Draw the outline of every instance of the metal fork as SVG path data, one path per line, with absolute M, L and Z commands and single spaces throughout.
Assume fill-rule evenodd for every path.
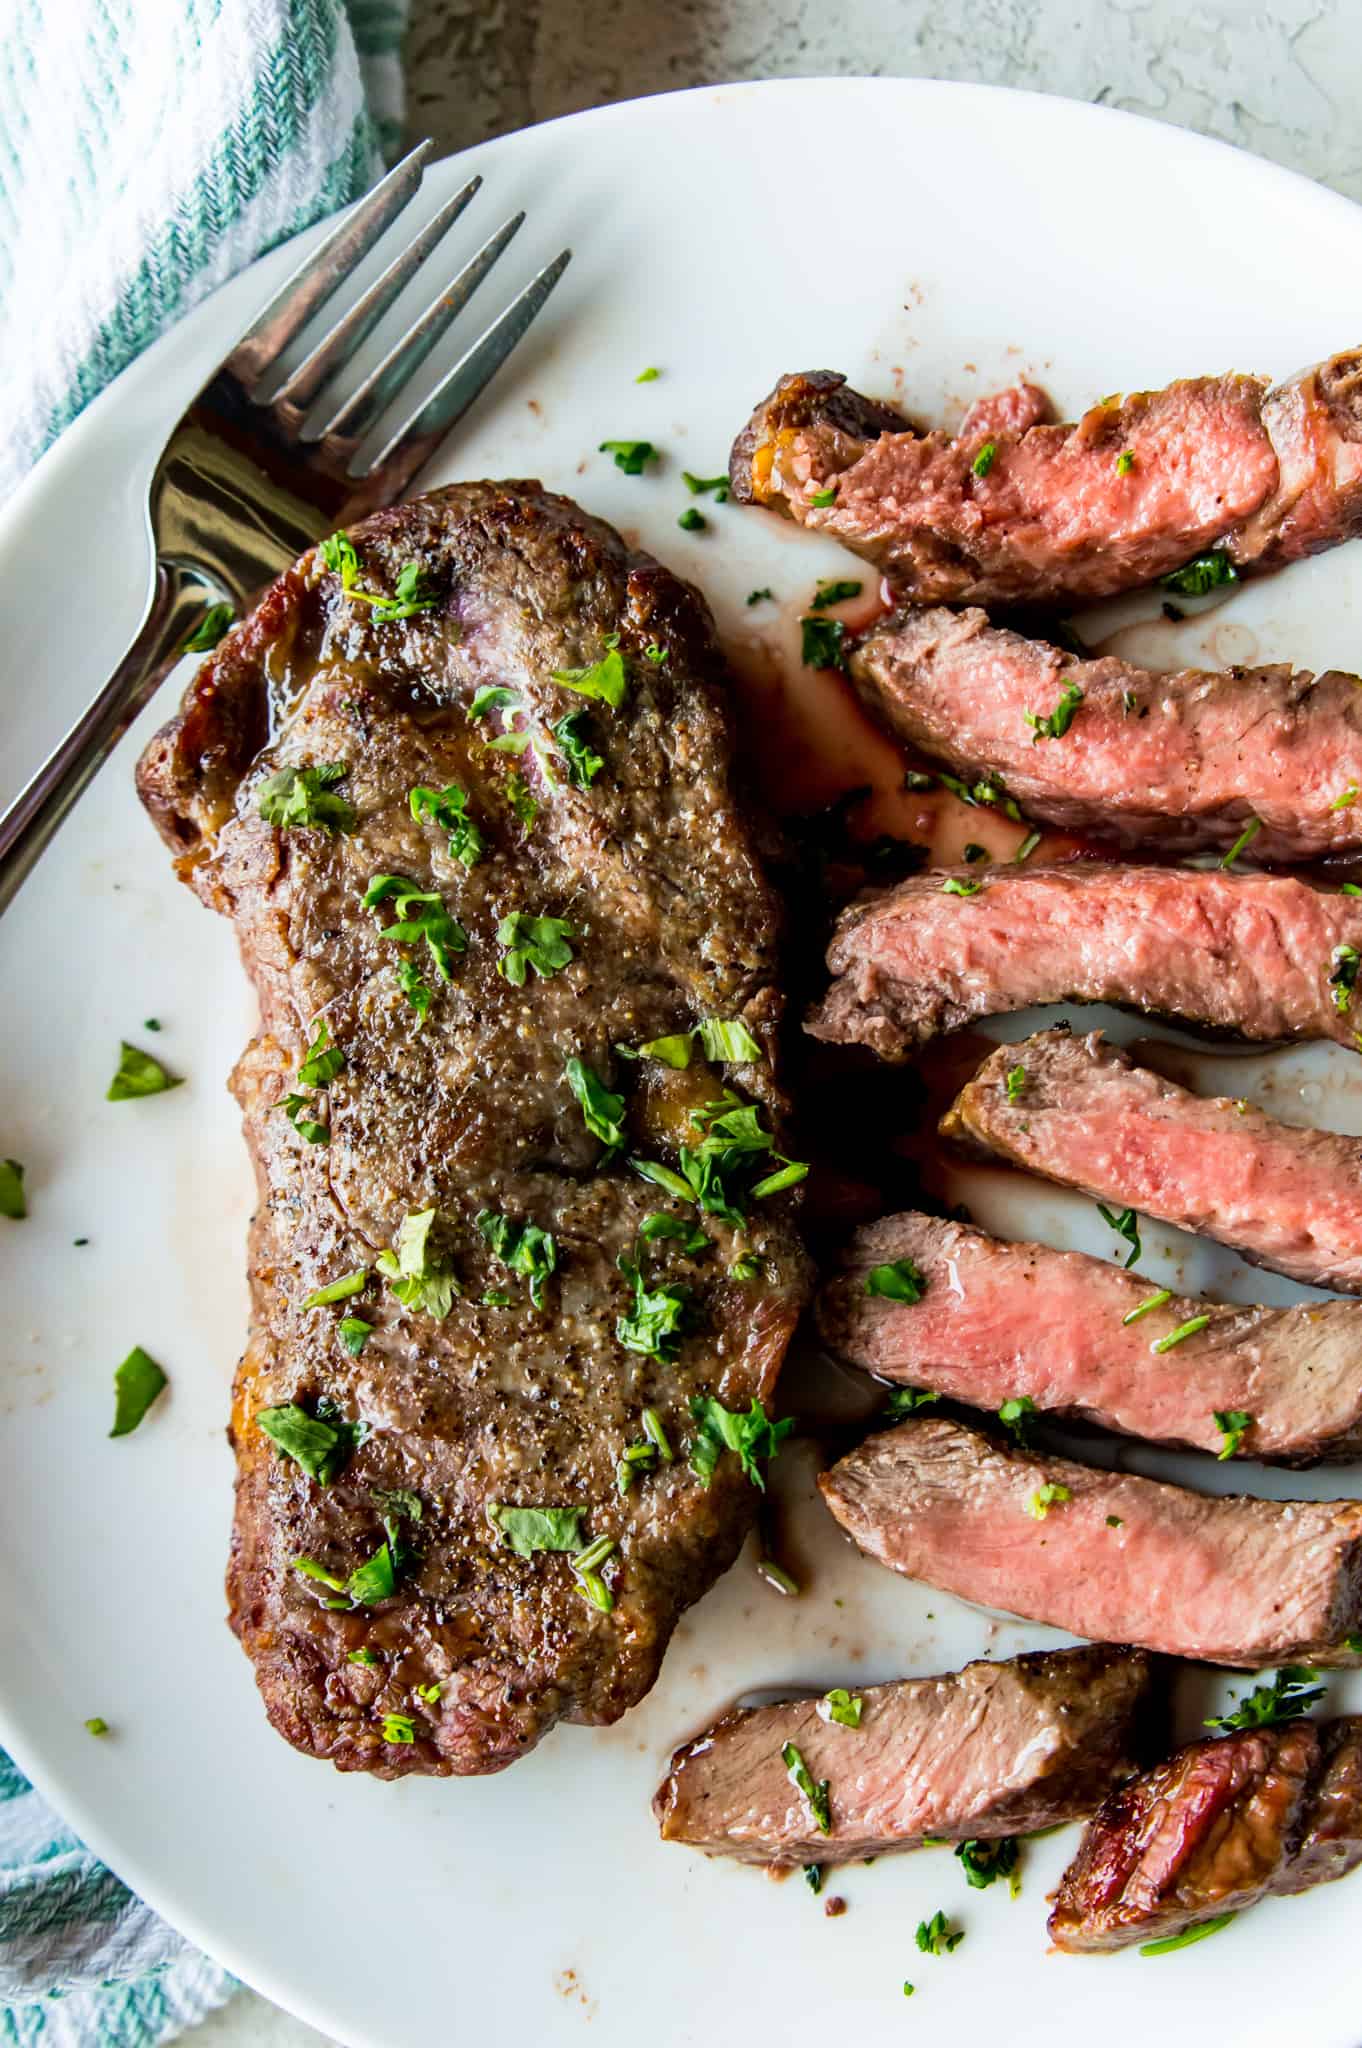
M 171 432 L 149 486 L 146 521 L 156 557 L 154 582 L 140 630 L 108 682 L 0 821 L 0 909 L 2 913 L 98 769 L 149 699 L 210 605 L 226 602 L 240 618 L 265 583 L 326 534 L 396 499 L 523 337 L 571 259 L 568 249 L 548 264 L 460 357 L 428 398 L 395 427 L 372 460 L 358 457 L 359 447 L 491 270 L 526 218 L 518 212 L 493 234 L 347 399 L 330 408 L 321 403 L 325 391 L 478 192 L 482 179 L 474 176 L 448 201 L 280 384 L 266 383 L 277 360 L 415 195 L 434 144 L 427 139 L 381 179 L 292 275 L 258 315 Z

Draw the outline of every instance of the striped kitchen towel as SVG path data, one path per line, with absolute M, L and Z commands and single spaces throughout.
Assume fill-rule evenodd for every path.
M 400 58 L 408 0 L 15 0 L 9 0 L 0 48 L 0 348 L 11 425 L 0 441 L 0 499 L 108 381 L 187 310 L 256 256 L 359 195 L 400 140 L 402 104 Z
M 184 1941 L 89 1854 L 0 1751 L 0 2042 L 19 2048 L 149 2048 L 172 2039 L 226 2001 L 236 1987 L 232 1976 Z

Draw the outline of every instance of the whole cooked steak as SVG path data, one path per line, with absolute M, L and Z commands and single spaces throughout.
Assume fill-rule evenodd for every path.
M 763 1413 L 805 1291 L 774 1072 L 776 915 L 733 784 L 725 674 L 702 599 L 607 527 L 534 483 L 458 485 L 381 514 L 300 560 L 205 664 L 139 767 L 140 793 L 197 893 L 234 921 L 263 1018 L 233 1077 L 260 1186 L 250 1250 L 254 1316 L 233 1407 L 238 1473 L 230 1609 L 276 1728 L 304 1751 L 381 1775 L 494 1771 L 526 1752 L 558 1719 L 610 1723 L 650 1688 L 676 1617 L 731 1561 L 748 1526 L 773 1432 Z

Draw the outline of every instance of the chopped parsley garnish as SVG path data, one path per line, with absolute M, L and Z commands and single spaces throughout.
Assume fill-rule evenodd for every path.
M 94 1716 L 85 1720 L 84 1727 L 89 1734 L 95 1737 L 101 1737 L 109 1733 L 109 1725 L 103 1716 Z
M 375 623 L 392 623 L 434 607 L 435 597 L 419 564 L 410 561 L 400 569 L 394 595 L 390 596 L 366 589 L 359 583 L 359 557 L 348 535 L 339 530 L 320 544 L 319 553 L 326 568 L 340 575 L 343 595 L 352 601 L 372 606 Z
M 173 1076 L 153 1057 L 122 1040 L 118 1068 L 106 1092 L 106 1101 L 117 1101 L 151 1096 L 182 1085 L 180 1078 Z
M 843 579 L 821 580 L 817 582 L 815 595 L 810 604 L 810 611 L 821 611 L 832 605 L 852 599 L 861 593 L 864 586 L 860 580 Z
M 651 1407 L 644 1410 L 641 1418 L 645 1439 L 627 1446 L 616 1466 L 617 1487 L 620 1494 L 627 1494 L 637 1476 L 653 1471 L 658 1463 L 669 1464 L 674 1463 L 674 1454 L 657 1410 Z
M 678 527 L 685 531 L 701 531 L 706 529 L 708 523 L 701 512 L 696 507 L 689 507 L 678 517 L 677 522 Z
M 817 1710 L 821 1718 L 845 1727 L 856 1728 L 860 1725 L 864 1704 L 862 1696 L 850 1694 L 846 1688 L 832 1688 L 819 1702 Z
M 1203 1725 L 1216 1731 L 1229 1732 L 1273 1725 L 1305 1715 L 1324 1695 L 1325 1687 L 1313 1683 L 1320 1674 L 1312 1666 L 1288 1665 L 1281 1668 L 1267 1684 L 1259 1685 L 1241 1699 L 1232 1711 L 1222 1716 L 1208 1718 Z
M 987 476 L 994 462 L 997 451 L 996 443 L 990 440 L 985 442 L 979 450 L 971 464 L 972 474 L 981 480 Z
M 434 1704 L 440 1699 L 443 1689 L 442 1682 L 437 1681 L 426 1684 L 416 1685 L 415 1690 L 416 1697 L 426 1704 Z
M 547 978 L 569 965 L 575 956 L 567 940 L 574 935 L 573 926 L 566 920 L 549 917 L 537 917 L 517 910 L 501 919 L 497 927 L 496 938 L 503 951 L 497 963 L 497 971 L 514 986 L 524 986 L 528 968 L 541 978 Z
M 454 1299 L 462 1290 L 446 1266 L 432 1256 L 428 1242 L 436 1213 L 434 1208 L 407 1214 L 399 1229 L 394 1248 L 380 1252 L 375 1262 L 377 1270 L 385 1276 L 393 1293 L 406 1306 L 442 1322 L 449 1313 Z
M 1162 1289 L 1147 1297 L 1122 1317 L 1122 1326 L 1128 1326 L 1134 1323 L 1150 1312 L 1164 1306 L 1172 1297 L 1172 1289 Z
M 27 1217 L 28 1212 L 23 1189 L 24 1165 L 13 1159 L 0 1160 L 0 1215 L 13 1220 L 21 1220 Z
M 694 1224 L 665 1212 L 653 1212 L 643 1219 L 639 1233 L 644 1240 L 665 1238 L 677 1240 L 683 1253 L 693 1255 L 706 1251 L 711 1243 L 708 1235 L 698 1223 Z
M 1008 1102 L 1013 1105 L 1020 1100 L 1024 1092 L 1026 1083 L 1026 1073 L 1024 1068 L 1019 1065 L 1008 1070 L 1006 1077 L 1006 1093 Z
M 695 1029 L 706 1059 L 718 1063 L 751 1063 L 761 1060 L 761 1048 L 741 1020 L 705 1019 Z
M 1255 816 L 1250 819 L 1243 830 L 1220 862 L 1221 869 L 1228 871 L 1233 867 L 1238 858 L 1254 840 L 1262 828 L 1262 820 Z
M 393 1712 L 388 1712 L 383 1715 L 382 1726 L 383 1741 L 390 1744 L 401 1745 L 413 1743 L 415 1739 L 414 1724 L 412 1717 Z
M 449 915 L 438 892 L 420 890 L 410 878 L 392 873 L 373 876 L 362 900 L 365 908 L 372 909 L 391 899 L 398 921 L 380 930 L 379 936 L 386 941 L 409 946 L 425 941 L 441 981 L 450 981 L 454 956 L 467 950 L 467 936 L 462 927 Z
M 672 1363 L 677 1355 L 689 1305 L 689 1289 L 680 1286 L 649 1283 L 644 1274 L 640 1258 L 625 1249 L 619 1253 L 615 1264 L 633 1289 L 633 1305 L 630 1311 L 616 1319 L 616 1337 L 624 1348 L 663 1363 Z
M 1159 579 L 1160 587 L 1180 595 L 1201 596 L 1221 585 L 1237 581 L 1237 573 L 1228 553 L 1223 549 L 1217 548 L 1197 556 L 1177 570 Z
M 1211 1319 L 1209 1314 L 1202 1314 L 1188 1320 L 1153 1344 L 1150 1349 L 1157 1354 L 1165 1353 L 1180 1343 L 1208 1326 Z
M 114 1379 L 116 1401 L 114 1423 L 109 1433 L 110 1437 L 120 1437 L 134 1432 L 162 1390 L 168 1384 L 167 1375 L 142 1347 L 136 1345 L 116 1369 Z
M 397 978 L 399 988 L 408 1003 L 417 1013 L 418 1027 L 423 1024 L 429 1012 L 433 998 L 433 992 L 416 965 L 410 959 L 404 958 L 397 965 Z
M 484 685 L 477 690 L 469 705 L 467 715 L 470 720 L 480 720 L 490 715 L 493 710 L 521 708 L 521 701 L 516 692 L 504 686 Z
M 329 1484 L 344 1466 L 365 1433 L 362 1425 L 349 1423 L 336 1416 L 310 1415 L 295 1403 L 258 1410 L 254 1418 L 257 1425 L 281 1454 L 293 1460 L 314 1480 L 323 1485 Z
M 662 374 L 657 366 L 649 366 L 639 373 L 634 381 L 640 384 L 655 381 Z
M 533 829 L 539 810 L 539 804 L 522 775 L 515 772 L 508 776 L 506 784 L 506 795 L 509 806 L 527 833 Z
M 1358 949 L 1348 944 L 1341 944 L 1333 950 L 1328 981 L 1334 992 L 1333 999 L 1335 1007 L 1340 1013 L 1347 1013 L 1356 987 L 1360 962 Z
M 317 1106 L 315 1097 L 291 1091 L 282 1097 L 276 1106 L 285 1113 L 300 1135 L 309 1143 L 324 1145 L 330 1142 L 330 1127 L 312 1113 Z
M 761 1277 L 764 1270 L 764 1262 L 753 1252 L 749 1251 L 737 1255 L 728 1268 L 729 1278 L 742 1283 Z
M 1019 1445 L 1025 1445 L 1028 1440 L 1028 1420 L 1036 1411 L 1035 1401 L 1029 1396 L 1023 1395 L 1005 1400 L 998 1409 L 998 1418 Z
M 816 1896 L 821 1893 L 823 1882 L 823 1869 L 821 1865 L 815 1864 L 803 1866 L 803 1874 L 805 1881 L 812 1893 Z
M 774 591 L 768 587 L 753 590 L 749 593 L 746 600 L 747 605 L 751 607 L 763 601 L 774 601 Z
M 605 636 L 606 653 L 596 662 L 587 666 L 551 672 L 552 680 L 586 697 L 604 702 L 614 711 L 622 706 L 628 687 L 628 678 L 624 660 L 619 650 L 619 634 Z
M 641 475 L 646 464 L 657 459 L 657 452 L 651 442 L 644 440 L 607 440 L 599 444 L 598 451 L 612 454 L 616 467 L 630 477 Z
M 692 1055 L 693 1032 L 664 1036 L 645 1043 L 636 1048 L 630 1048 L 620 1044 L 615 1047 L 616 1052 L 625 1059 L 655 1058 L 675 1070 L 683 1070 L 689 1067 Z
M 807 615 L 801 619 L 801 658 L 804 665 L 814 668 L 841 669 L 845 665 L 843 645 L 847 629 L 843 621 L 824 616 Z
M 501 1535 L 506 1546 L 525 1559 L 538 1552 L 581 1553 L 586 1547 L 580 1524 L 587 1510 L 583 1507 L 561 1508 L 529 1508 L 509 1506 L 494 1502 L 487 1504 L 486 1518 Z
M 822 509 L 831 506 L 835 501 L 837 493 L 837 484 L 811 494 L 808 501 L 811 506 Z
M 820 1834 L 828 1835 L 831 1831 L 829 1780 L 815 1782 L 798 1747 L 792 1743 L 786 1743 L 781 1749 L 781 1758 L 790 1781 L 803 1797 L 810 1818 Z
M 997 777 L 980 778 L 970 785 L 946 771 L 937 771 L 935 780 L 969 807 L 997 808 L 1014 822 L 1022 822 L 1020 809 Z M 926 785 L 921 785 L 905 776 L 905 787 L 930 786 L 931 777 L 926 777 Z M 909 771 L 909 775 L 916 777 L 918 771 Z
M 1029 1496 L 1025 1504 L 1026 1513 L 1039 1521 L 1045 1519 L 1052 1506 L 1065 1504 L 1072 1499 L 1071 1489 L 1060 1483 L 1046 1482 Z
M 1040 842 L 1041 834 L 1038 830 L 1033 830 L 1024 837 L 1013 856 L 1013 864 L 1024 864 L 1030 857 Z
M 226 602 L 220 602 L 208 607 L 197 629 L 182 643 L 180 654 L 211 651 L 217 646 L 232 624 L 234 616 L 233 606 Z
M 451 783 L 439 792 L 426 785 L 414 785 L 409 792 L 409 804 L 413 820 L 431 819 L 448 837 L 449 857 L 472 869 L 485 851 L 484 837 L 479 827 L 468 815 L 468 794 L 459 784 Z
M 873 1267 L 867 1274 L 865 1292 L 869 1295 L 882 1297 L 905 1304 L 915 1304 L 921 1300 L 927 1284 L 926 1279 L 912 1257 L 904 1257 Z
M 366 1646 L 347 1653 L 346 1661 L 367 1668 L 375 1668 L 379 1666 L 380 1660 L 374 1652 Z
M 1236 1917 L 1236 1912 L 1230 1911 L 1199 1922 L 1175 1935 L 1140 1945 L 1140 1956 L 1158 1956 L 1188 1947 L 1222 1930 Z
M 575 1056 L 565 1063 L 565 1075 L 569 1086 L 580 1107 L 587 1130 L 612 1152 L 622 1148 L 625 1143 L 625 1134 L 621 1122 L 625 1106 L 623 1097 L 608 1090 L 593 1069 Z
M 1124 448 L 1118 456 L 1115 465 L 1118 474 L 1124 477 L 1130 474 L 1134 467 L 1134 455 L 1132 451 Z
M 614 1597 L 601 1575 L 598 1568 L 618 1549 L 614 1539 L 603 1535 L 574 1557 L 571 1566 L 577 1581 L 577 1589 L 585 1599 L 600 1611 L 608 1613 L 614 1608 Z
M 359 1268 L 316 1290 L 302 1301 L 299 1306 L 305 1311 L 328 1305 L 350 1298 L 364 1291 L 369 1279 L 369 1268 Z
M 668 660 L 668 652 L 660 643 L 654 642 L 647 645 L 644 649 L 644 657 L 655 666 L 659 666 Z
M 1027 709 L 1024 714 L 1026 722 L 1033 730 L 1033 745 L 1046 738 L 1058 739 L 1064 736 L 1070 728 L 1077 710 L 1084 700 L 1084 691 L 1075 682 L 1065 687 L 1053 711 L 1048 714 L 1042 715 Z
M 494 1254 L 513 1272 L 527 1279 L 531 1302 L 537 1309 L 544 1306 L 544 1282 L 557 1269 L 557 1243 L 551 1234 L 532 1222 L 516 1223 L 504 1214 L 484 1209 L 476 1218 L 477 1226 Z
M 707 478 L 700 477 L 683 469 L 681 478 L 693 496 L 714 492 L 720 503 L 728 497 L 729 479 L 726 473 Z
M 305 767 L 285 766 L 261 782 L 258 792 L 258 811 L 263 820 L 284 829 L 310 827 L 341 834 L 353 831 L 357 817 L 349 801 L 335 793 L 335 786 L 350 774 L 348 763 L 324 763 Z
M 1220 1461 L 1228 1460 L 1239 1452 L 1245 1435 L 1254 1422 L 1254 1417 L 1245 1410 L 1213 1411 L 1213 1422 L 1224 1438 L 1223 1446 L 1217 1455 Z
M 967 842 L 963 849 L 962 858 L 968 865 L 988 858 L 988 852 L 985 847 L 975 842 Z
M 1102 1218 L 1115 1233 L 1130 1246 L 1129 1254 L 1125 1261 L 1125 1270 L 1129 1270 L 1142 1256 L 1138 1214 L 1130 1206 L 1118 1213 L 1099 1202 L 1097 1208 Z
M 892 1389 L 887 1398 L 884 1412 L 894 1419 L 900 1419 L 920 1408 L 936 1403 L 940 1398 L 939 1391 L 925 1390 L 905 1386 Z
M 1359 787 L 1355 784 L 1349 784 L 1338 797 L 1333 800 L 1328 807 L 1330 811 L 1339 811 L 1351 807 L 1357 800 L 1359 793 Z
M 348 1315 L 339 1321 L 337 1328 L 342 1343 L 346 1351 L 355 1358 L 361 1355 L 374 1326 L 362 1318 Z
M 693 1396 L 690 1405 L 691 1416 L 698 1426 L 689 1451 L 689 1462 L 707 1490 L 720 1459 L 726 1450 L 738 1455 L 743 1472 L 752 1484 L 765 1491 L 765 1480 L 760 1461 L 770 1462 L 794 1427 L 793 1417 L 773 1424 L 755 1396 L 748 1411 L 729 1410 L 713 1396 Z
M 964 897 L 971 897 L 979 892 L 984 885 L 981 881 L 964 879 L 949 875 L 943 883 L 941 893 Z
M 332 1042 L 329 1029 L 324 1019 L 315 1019 L 313 1035 L 298 1069 L 298 1079 L 306 1087 L 317 1089 L 326 1087 L 345 1067 L 346 1059 L 343 1051 Z
M 919 1922 L 915 1935 L 916 1945 L 921 1952 L 935 1956 L 950 1955 L 965 1938 L 965 1929 L 952 1930 L 946 1916 L 938 1910 L 930 1921 Z
M 1123 1518 L 1113 1515 L 1108 1515 L 1105 1519 L 1107 1528 L 1119 1528 L 1124 1526 Z
M 1012 1895 L 1016 1897 L 1020 1890 L 1018 1870 L 1020 1844 L 1016 1837 L 1009 1836 L 988 1840 L 970 1839 L 957 1844 L 953 1852 L 961 1862 L 969 1887 L 976 1889 L 986 1889 L 1000 1878 L 1009 1878 Z
M 549 728 L 562 756 L 568 780 L 575 787 L 588 788 L 604 765 L 604 759 L 590 745 L 583 730 L 587 716 L 584 710 L 567 715 Z
M 680 1172 L 659 1163 L 635 1157 L 629 1163 L 642 1177 L 738 1228 L 745 1220 L 746 1200 L 761 1200 L 806 1178 L 808 1163 L 791 1161 L 774 1151 L 774 1135 L 761 1127 L 758 1106 L 743 1103 L 729 1090 L 721 1099 L 691 1113 L 691 1124 L 703 1134 L 695 1144 L 678 1148 Z M 778 1161 L 778 1168 L 745 1190 L 736 1185 L 736 1176 L 766 1154 Z

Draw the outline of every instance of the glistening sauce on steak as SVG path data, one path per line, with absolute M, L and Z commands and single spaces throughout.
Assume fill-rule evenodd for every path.
M 746 1415 L 768 1399 L 807 1285 L 787 1192 L 751 1193 L 783 1149 L 783 1100 L 775 1080 L 777 915 L 733 787 L 725 672 L 698 594 L 571 504 L 530 484 L 467 484 L 375 516 L 351 536 L 356 555 L 306 556 L 204 665 L 140 767 L 141 794 L 203 900 L 232 918 L 261 1002 L 261 1029 L 234 1076 L 260 1185 L 250 1253 L 254 1318 L 236 1389 L 237 1510 L 229 1584 L 231 1611 L 276 1727 L 303 1750 L 379 1775 L 492 1771 L 522 1755 L 557 1719 L 611 1722 L 650 1687 L 676 1617 L 733 1560 L 758 1499 L 736 1452 L 706 1436 L 693 1399 Z M 742 1027 L 734 1054 L 683 1038 L 684 1068 L 618 1052 L 690 1032 L 705 1019 Z M 764 1134 L 731 1167 L 704 1145 L 725 1087 L 740 1090 L 739 1134 Z M 675 1193 L 686 1146 L 707 1191 L 707 1212 Z M 746 1438 L 756 1472 L 764 1449 L 759 1410 Z M 630 1168 L 636 1156 L 662 1169 L 662 1186 Z M 414 564 L 415 602 L 393 604 Z

